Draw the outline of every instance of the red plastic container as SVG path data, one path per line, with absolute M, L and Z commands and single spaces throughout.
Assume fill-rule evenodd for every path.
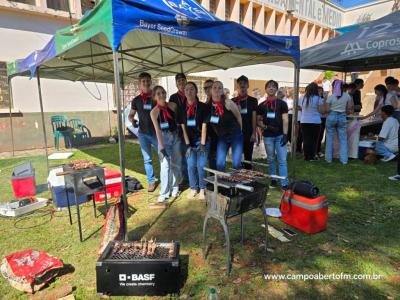
M 14 168 L 11 181 L 13 189 L 14 195 L 17 198 L 22 198 L 26 197 L 35 196 L 36 194 L 35 171 L 31 164 L 32 163 L 25 163 Z
M 309 234 L 320 232 L 325 230 L 327 226 L 328 216 L 328 202 L 324 195 L 316 198 L 307 198 L 294 194 L 292 195 L 290 190 L 286 190 L 283 196 L 280 209 L 282 214 L 281 220 L 285 223 Z
M 106 189 L 107 195 L 107 199 L 115 198 L 121 196 L 122 194 L 121 173 L 118 171 L 111 169 L 107 168 L 106 167 L 104 171 L 105 175 Z M 94 194 L 94 198 L 96 202 L 103 202 L 105 199 L 105 194 L 102 190 L 102 192 L 97 192 Z

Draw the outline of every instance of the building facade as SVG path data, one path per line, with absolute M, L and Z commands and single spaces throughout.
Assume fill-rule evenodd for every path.
M 57 29 L 67 26 L 81 18 L 83 10 L 90 8 L 91 0 L 81 4 L 81 0 L 0 0 L 0 39 L 1 43 L 0 52 L 0 152 L 12 150 L 9 112 L 10 98 L 10 92 L 6 75 L 5 62 L 28 56 L 32 51 L 42 48 L 50 39 Z M 53 145 L 53 135 L 50 119 L 52 115 L 64 115 L 68 118 L 80 118 L 87 126 L 94 137 L 101 137 L 108 136 L 115 128 L 114 122 L 112 85 L 51 80 L 43 79 L 41 83 L 43 94 L 43 101 L 49 145 Z M 12 81 L 13 102 L 11 104 L 13 119 L 13 135 L 16 150 L 43 147 L 43 140 L 37 82 L 36 78 L 14 77 Z

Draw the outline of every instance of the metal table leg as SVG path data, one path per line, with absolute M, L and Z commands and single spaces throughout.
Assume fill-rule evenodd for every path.
M 261 207 L 264 220 L 265 230 L 265 245 L 264 249 L 265 251 L 265 255 L 267 255 L 268 239 L 268 222 L 266 212 L 266 208 L 264 203 L 262 207 L 262 209 Z
M 227 262 L 226 267 L 226 275 L 229 276 L 231 271 L 232 264 L 231 261 L 232 261 L 231 252 L 230 240 L 229 231 L 228 224 L 227 226 L 226 220 L 224 221 L 221 219 L 219 220 L 224 230 L 224 232 L 226 243 Z
M 74 194 L 76 201 L 75 201 L 77 213 L 78 227 L 79 230 L 80 242 L 84 241 L 83 240 L 82 235 L 82 231 L 80 215 L 80 210 L 79 205 L 76 194 L 75 195 L 75 191 L 74 190 Z
M 210 217 L 208 214 L 207 214 L 204 220 L 203 227 L 203 256 L 205 260 L 207 258 L 207 254 L 208 246 L 206 242 L 207 228 L 207 224 Z
M 240 216 L 240 220 L 241 236 L 241 243 L 243 246 L 244 237 L 244 233 L 243 218 L 243 214 L 241 214 Z
M 70 204 L 68 192 L 67 186 L 65 189 L 66 191 L 67 207 L 68 207 L 69 219 L 70 225 L 72 225 L 72 218 L 71 213 Z M 77 201 L 77 199 L 74 200 Z
M 96 207 L 96 203 L 94 195 L 93 196 L 93 200 L 92 198 L 93 203 L 94 215 L 95 218 L 97 218 Z

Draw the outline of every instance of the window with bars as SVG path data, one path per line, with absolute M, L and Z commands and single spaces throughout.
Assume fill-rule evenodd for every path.
M 252 29 L 254 30 L 256 25 L 257 19 L 258 15 L 257 17 L 257 8 L 254 8 L 253 6 L 252 13 Z
M 230 3 L 231 1 L 230 0 L 226 0 L 225 5 L 225 20 L 228 20 L 226 21 L 230 20 L 231 10 L 231 3 Z
M 243 24 L 244 20 L 245 12 L 245 5 L 241 3 L 240 2 L 239 17 L 240 24 Z
M 35 6 L 36 5 L 36 1 L 34 0 L 10 0 L 10 2 L 14 2 L 26 4 L 33 5 Z
M 210 11 L 212 14 L 216 14 L 217 6 L 217 0 L 210 0 Z
M 4 109 L 9 107 L 10 102 L 9 87 L 8 88 L 7 74 L 6 63 L 4 62 L 0 62 L 0 109 Z
M 51 9 L 64 11 L 68 12 L 69 10 L 69 5 L 68 1 L 70 0 L 46 0 L 47 4 L 47 7 Z

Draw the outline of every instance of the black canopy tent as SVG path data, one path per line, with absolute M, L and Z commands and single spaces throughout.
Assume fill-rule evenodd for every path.
M 119 154 L 122 182 L 125 182 L 125 146 L 122 112 L 121 83 L 133 81 L 141 71 L 149 72 L 154 76 L 166 76 L 181 72 L 190 73 L 286 60 L 293 62 L 295 69 L 295 104 L 297 102 L 299 79 L 299 37 L 265 36 L 252 31 L 237 23 L 220 21 L 193 0 L 181 1 L 170 1 L 156 0 L 148 2 L 141 0 L 102 0 L 89 15 L 82 18 L 79 23 L 59 30 L 45 47 L 24 59 L 8 63 L 8 74 L 11 87 L 11 78 L 20 75 L 37 77 L 45 147 L 47 157 L 47 144 L 40 78 L 113 83 L 117 106 L 119 143 Z M 123 199 L 125 220 L 127 211 L 126 189 L 123 183 Z
M 321 70 L 330 70 L 342 72 L 349 72 L 366 71 L 382 69 L 400 68 L 400 11 L 398 11 L 376 20 L 361 25 L 357 28 L 329 41 L 301 51 L 301 68 Z

